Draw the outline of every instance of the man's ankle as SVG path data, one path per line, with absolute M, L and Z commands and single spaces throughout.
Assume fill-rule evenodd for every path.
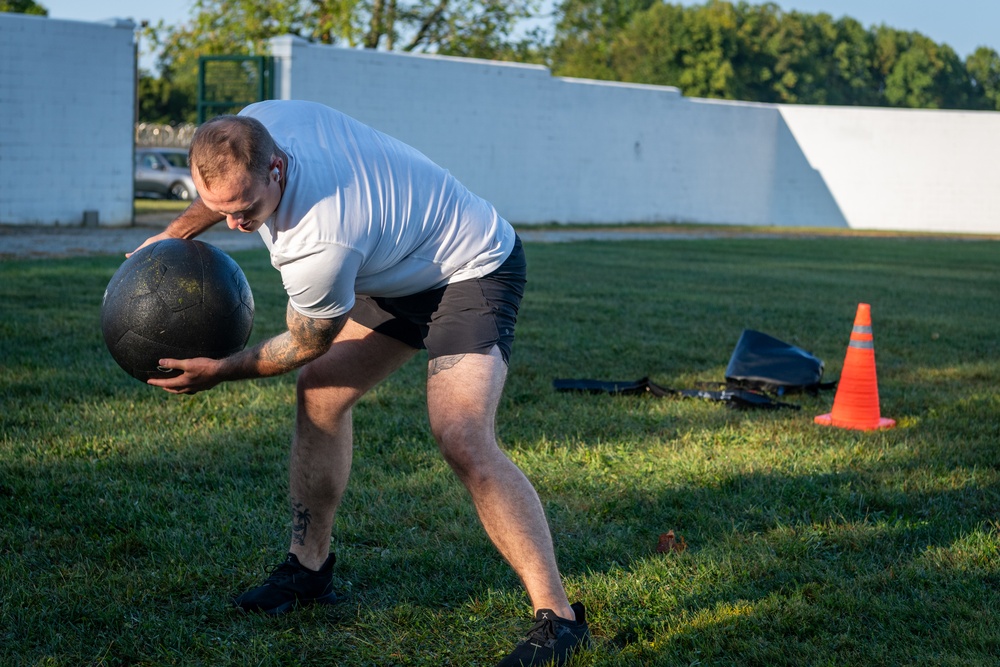
M 288 551 L 295 555 L 298 560 L 300 565 L 306 569 L 315 572 L 320 571 L 330 555 L 328 550 L 319 552 L 307 551 L 299 551 L 293 548 Z
M 573 622 L 577 622 L 576 613 L 567 601 L 565 604 L 558 604 L 550 606 L 544 605 L 535 608 L 534 611 L 537 615 L 538 609 L 547 609 L 553 612 L 560 618 Z

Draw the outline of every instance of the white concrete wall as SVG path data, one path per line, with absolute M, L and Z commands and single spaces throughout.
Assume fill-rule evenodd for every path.
M 806 157 L 821 175 L 851 227 L 871 229 L 897 229 L 983 233 L 1000 233 L 1000 112 L 899 110 L 849 107 L 781 106 L 779 111 Z
M 283 36 L 272 41 L 272 53 L 278 61 L 276 95 L 283 99 L 305 99 L 326 103 L 416 146 L 494 204 L 509 220 L 519 223 L 605 223 L 679 221 L 790 226 L 820 226 L 953 232 L 1000 232 L 1000 160 L 1000 113 L 925 111 L 769 105 L 685 98 L 674 88 L 556 78 L 544 67 L 430 56 L 353 50 L 313 44 Z
M 133 200 L 132 152 L 135 88 L 133 34 L 130 22 L 119 27 L 106 23 L 87 23 L 0 12 L 0 224 L 82 225 L 84 211 L 96 211 L 101 225 L 131 224 Z

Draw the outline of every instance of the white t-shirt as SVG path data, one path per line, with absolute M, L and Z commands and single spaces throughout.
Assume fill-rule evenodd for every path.
M 490 203 L 470 192 L 449 173 L 415 149 L 325 105 L 302 101 L 267 101 L 247 106 L 240 114 L 260 120 L 288 157 L 286 187 L 276 213 L 258 230 L 270 252 L 272 265 L 279 270 L 293 309 L 311 318 L 332 318 L 350 311 L 356 294 L 391 297 L 407 295 L 488 274 L 500 266 L 512 250 L 516 234 Z

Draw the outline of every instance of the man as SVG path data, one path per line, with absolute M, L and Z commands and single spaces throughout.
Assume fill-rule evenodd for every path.
M 190 149 L 192 174 L 200 196 L 162 232 L 143 245 L 167 238 L 190 238 L 224 219 L 230 229 L 262 235 L 288 294 L 287 331 L 226 359 L 161 359 L 161 365 L 183 371 L 180 376 L 149 381 L 171 393 L 196 393 L 226 381 L 273 376 L 298 369 L 296 426 L 290 454 L 290 499 L 294 521 L 288 557 L 262 585 L 239 596 L 235 602 L 243 610 L 279 614 L 301 604 L 333 602 L 331 536 L 334 516 L 347 483 L 352 459 L 352 406 L 365 393 L 424 348 L 428 354 L 427 404 L 431 430 L 447 462 L 468 490 L 487 534 L 521 579 L 536 611 L 535 625 L 501 665 L 561 664 L 589 638 L 583 604 L 570 605 L 562 585 L 544 512 L 531 483 L 496 445 L 494 419 L 505 378 L 525 276 L 524 253 L 513 229 L 490 205 L 416 150 L 321 104 L 297 101 L 270 101 L 248 106 L 240 115 L 215 118 L 198 128 Z

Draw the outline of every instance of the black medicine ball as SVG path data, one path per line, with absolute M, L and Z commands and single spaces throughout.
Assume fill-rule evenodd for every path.
M 196 240 L 168 239 L 154 243 L 135 252 L 120 266 L 110 281 L 103 297 L 101 317 L 104 340 L 113 358 L 129 374 L 141 381 L 179 375 L 180 371 L 166 371 L 157 364 L 161 358 L 184 359 L 198 357 L 223 358 L 243 349 L 251 332 L 254 314 L 254 303 L 251 289 L 239 265 L 225 253 L 212 245 Z

